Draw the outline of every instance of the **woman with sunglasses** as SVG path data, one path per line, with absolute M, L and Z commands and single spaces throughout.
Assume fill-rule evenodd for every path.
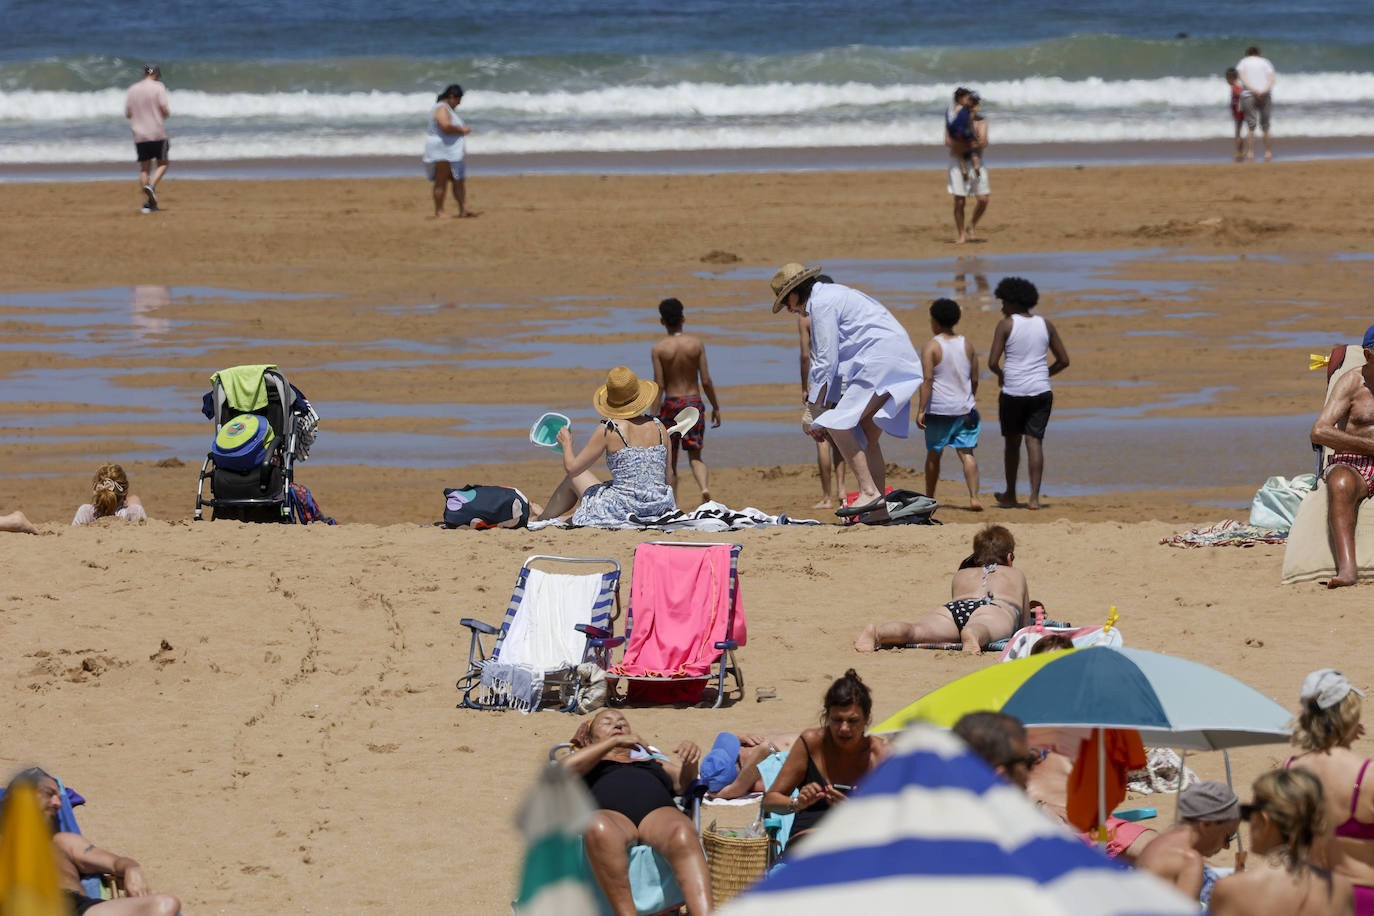
M 1374 914 L 1374 777 L 1367 773 L 1371 761 L 1350 747 L 1364 733 L 1361 717 L 1363 692 L 1355 688 L 1345 676 L 1333 669 L 1321 669 L 1306 676 L 1300 691 L 1301 708 L 1291 741 L 1303 751 L 1289 760 L 1284 768 L 1308 770 L 1318 778 L 1324 791 L 1327 830 L 1316 842 L 1316 859 L 1353 882 L 1356 915 Z
M 1324 830 L 1325 800 L 1321 783 L 1313 774 L 1301 769 L 1270 771 L 1254 781 L 1252 803 L 1240 807 L 1241 818 L 1249 823 L 1252 850 L 1261 858 L 1246 870 L 1219 880 L 1212 893 L 1209 912 L 1222 916 L 1349 916 L 1355 912 L 1352 883 L 1347 878 L 1309 862 L 1313 848 Z

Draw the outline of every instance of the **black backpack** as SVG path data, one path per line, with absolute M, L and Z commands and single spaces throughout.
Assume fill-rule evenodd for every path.
M 509 487 L 490 485 L 469 485 L 458 488 L 444 488 L 445 506 L 443 517 L 443 526 L 449 528 L 464 528 L 487 529 L 500 527 L 511 528 L 525 527 L 529 519 L 530 511 L 530 501 L 518 490 Z

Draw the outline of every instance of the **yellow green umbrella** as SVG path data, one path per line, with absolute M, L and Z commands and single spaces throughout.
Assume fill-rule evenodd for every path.
M 916 721 L 924 721 L 950 728 L 965 714 L 984 710 L 998 711 L 1025 682 L 1045 665 L 1077 649 L 1045 653 L 990 666 L 952 682 L 924 696 L 879 724 L 871 733 L 897 732 Z
M 8 916 L 61 916 L 68 912 L 65 898 L 59 888 L 57 871 L 52 849 L 52 836 L 38 803 L 35 791 L 31 785 L 20 783 L 6 794 L 3 823 L 0 827 L 0 912 Z

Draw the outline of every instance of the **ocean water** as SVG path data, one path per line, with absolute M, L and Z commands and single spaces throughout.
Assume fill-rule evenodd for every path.
M 942 145 L 941 114 L 955 85 L 980 89 L 994 145 L 1222 140 L 1232 132 L 1222 71 L 1254 43 L 1276 64 L 1275 131 L 1283 137 L 1374 138 L 1374 19 L 1365 0 L 1080 4 L 1042 0 L 974 7 L 917 0 L 834 0 L 828 4 L 713 0 L 553 0 L 442 4 L 429 0 L 253 0 L 232 4 L 176 2 L 153 7 L 127 0 L 5 0 L 6 43 L 0 44 L 0 165 L 125 162 L 132 156 L 122 97 L 147 60 L 159 62 L 171 94 L 173 155 L 176 160 L 305 159 L 419 155 L 435 92 L 455 80 L 468 89 L 460 112 L 472 129 L 469 154 L 578 153 L 890 146 L 937 149 Z

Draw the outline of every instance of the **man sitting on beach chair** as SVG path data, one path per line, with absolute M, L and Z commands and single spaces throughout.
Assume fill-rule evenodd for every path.
M 1321 413 L 1313 425 L 1310 436 L 1312 443 L 1332 450 L 1323 474 L 1329 493 L 1328 522 L 1336 563 L 1336 575 L 1329 579 L 1328 588 L 1356 585 L 1358 575 L 1355 540 L 1356 521 L 1360 503 L 1374 494 L 1374 325 L 1370 325 L 1363 338 L 1365 364 L 1359 372 L 1349 370 L 1334 383 Z
M 58 815 L 62 807 L 60 789 L 56 779 L 38 767 L 31 767 L 18 774 L 10 783 L 10 789 L 22 783 L 33 786 L 41 807 L 53 830 L 52 846 L 60 884 L 72 911 L 78 916 L 89 913 L 93 916 L 178 916 L 181 904 L 176 896 L 152 893 L 138 863 L 130 858 L 114 854 L 96 846 L 81 835 L 58 831 Z M 128 897 L 103 901 L 86 896 L 81 887 L 81 875 L 113 875 L 123 887 Z

